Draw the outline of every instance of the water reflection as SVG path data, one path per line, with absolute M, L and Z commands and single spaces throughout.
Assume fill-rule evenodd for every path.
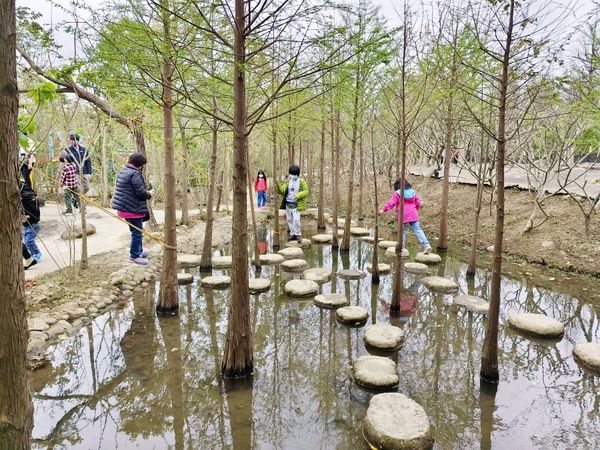
M 316 309 L 310 301 L 289 300 L 283 293 L 283 285 L 290 276 L 273 267 L 264 267 L 260 276 L 273 278 L 271 291 L 251 298 L 256 370 L 253 379 L 225 381 L 220 378 L 220 364 L 226 327 L 228 292 L 205 290 L 196 283 L 180 288 L 180 317 L 157 319 L 154 312 L 155 291 L 149 290 L 123 309 L 109 311 L 52 349 L 52 367 L 33 375 L 31 385 L 35 393 L 35 448 L 108 448 L 364 448 L 360 425 L 372 394 L 353 385 L 347 369 L 356 358 L 366 353 L 362 338 L 365 328 L 351 329 L 336 323 L 334 311 Z M 501 379 L 497 392 L 479 384 L 479 370 L 485 319 L 452 305 L 451 296 L 433 294 L 423 287 L 417 275 L 405 274 L 400 317 L 389 319 L 392 275 L 382 276 L 381 285 L 372 287 L 369 276 L 356 282 L 335 278 L 322 286 L 323 292 L 342 292 L 371 313 L 369 323 L 392 323 L 403 328 L 407 339 L 401 349 L 390 356 L 397 361 L 401 391 L 421 403 L 431 418 L 438 448 L 486 448 L 521 447 L 594 448 L 600 423 L 599 379 L 583 372 L 570 357 L 574 343 L 584 340 L 600 340 L 599 304 L 580 289 L 594 289 L 584 278 L 553 286 L 548 284 L 544 272 L 525 276 L 523 267 L 509 263 L 502 284 L 502 324 L 509 313 L 523 311 L 545 313 L 565 323 L 565 337 L 557 342 L 535 341 L 503 328 L 499 336 Z M 314 246 L 305 254 L 312 267 L 363 269 L 370 261 L 372 246 L 354 239 L 349 254 L 332 253 L 330 246 Z M 465 255 L 454 249 L 437 268 L 435 273 L 456 279 L 462 292 L 487 298 L 490 281 L 488 272 L 480 269 L 473 278 L 466 278 Z

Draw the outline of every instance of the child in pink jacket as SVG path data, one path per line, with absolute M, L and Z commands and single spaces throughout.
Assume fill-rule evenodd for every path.
M 424 249 L 425 253 L 431 253 L 431 246 L 419 224 L 419 219 L 418 210 L 421 205 L 421 201 L 412 188 L 409 182 L 405 180 L 404 199 L 403 224 L 403 242 L 406 246 L 406 224 L 410 226 Z M 398 178 L 394 184 L 395 191 L 389 201 L 384 207 L 381 212 L 382 213 L 389 211 L 395 207 L 398 215 L 398 220 L 400 220 L 400 200 L 402 179 Z

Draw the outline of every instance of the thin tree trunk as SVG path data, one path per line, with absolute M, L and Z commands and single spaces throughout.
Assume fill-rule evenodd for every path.
M 21 250 L 22 246 L 21 204 L 18 183 L 18 120 L 18 92 L 16 66 L 16 25 L 14 0 L 0 2 L 0 76 L 0 162 L 0 206 L 0 285 L 0 369 L 0 448 L 23 450 L 30 449 L 33 414 L 26 364 L 26 354 L 29 335 L 26 316 L 25 284 Z
M 364 170 L 365 172 L 364 161 L 365 157 L 364 152 L 364 147 L 362 125 L 362 114 L 361 117 L 361 128 L 359 140 L 359 180 L 358 217 L 358 221 L 362 222 L 364 219 L 364 209 L 363 205 L 364 197 Z
M 468 266 L 466 275 L 469 277 L 474 277 L 476 270 L 477 248 L 478 243 L 480 215 L 482 207 L 483 185 L 483 175 L 482 164 L 480 164 L 479 174 L 477 182 L 477 189 L 475 207 L 475 215 L 474 219 L 472 240 Z
M 200 269 L 207 271 L 211 269 L 212 265 L 212 241 L 214 222 L 214 215 L 213 208 L 216 180 L 216 173 L 218 142 L 218 122 L 214 117 L 211 132 L 211 153 L 209 165 L 209 188 L 207 204 L 206 224 L 203 245 Z M 217 207 L 219 207 L 221 194 L 219 190 L 219 197 L 217 203 Z M 213 100 L 213 106 L 216 110 L 216 102 Z
M 379 284 L 380 280 L 380 276 L 378 264 L 378 245 L 379 237 L 378 214 L 378 197 L 377 174 L 375 160 L 374 135 L 374 124 L 372 124 L 370 132 L 371 142 L 371 152 L 372 166 L 374 178 L 373 177 L 374 187 L 374 237 L 372 261 L 372 272 L 371 279 L 373 284 Z M 362 138 L 361 143 L 362 145 Z
M 273 112 L 273 116 L 271 124 L 272 130 L 272 155 L 273 159 L 272 164 L 273 164 L 272 168 L 273 172 L 272 177 L 272 192 L 273 194 L 272 199 L 274 214 L 274 220 L 273 241 L 272 245 L 273 249 L 280 248 L 280 223 L 279 212 L 280 206 L 279 195 L 277 185 L 278 181 L 277 148 L 278 145 L 277 140 L 277 135 L 278 131 L 277 127 L 276 108 Z
M 185 125 L 179 117 L 178 122 L 182 144 L 182 166 L 181 181 L 182 199 L 181 204 L 182 212 L 181 223 L 185 225 L 189 225 L 189 204 L 188 199 L 189 181 L 188 183 L 189 173 L 188 165 L 189 153 L 188 144 L 185 129 Z
M 247 126 L 245 72 L 245 33 L 246 27 L 245 0 L 235 0 L 234 53 L 234 75 L 233 79 L 234 107 L 233 134 L 234 134 L 233 209 L 231 292 L 227 331 L 222 366 L 222 374 L 227 378 L 248 376 L 253 370 L 253 358 L 248 279 L 247 193 L 246 189 L 247 165 Z
M 109 196 L 108 167 L 106 149 L 106 127 L 103 127 L 101 142 L 101 187 L 102 197 L 101 202 L 102 206 L 107 207 L 109 204 L 108 200 Z
M 224 178 L 224 171 L 221 171 L 220 179 L 219 184 L 217 188 L 218 193 L 217 198 L 217 200 L 215 208 L 215 212 L 219 213 L 222 199 L 223 188 Z
M 165 207 L 164 240 L 165 244 L 163 256 L 163 263 L 157 312 L 164 314 L 175 314 L 179 309 L 177 274 L 176 195 L 176 185 L 173 134 L 173 110 L 172 87 L 173 63 L 170 56 L 171 46 L 169 8 L 169 0 L 162 0 L 162 10 L 164 37 L 167 44 L 167 55 L 163 62 L 163 94 L 162 98 L 164 129 L 163 133 L 165 146 L 164 167 Z
M 82 194 L 79 197 L 80 216 L 82 233 L 81 242 L 81 251 L 80 270 L 86 270 L 88 267 L 88 256 L 87 233 L 86 206 L 85 200 Z M 79 168 L 80 193 L 83 193 L 83 181 L 84 177 L 83 172 L 83 161 Z
M 253 236 L 254 246 L 254 264 L 256 272 L 261 272 L 260 251 L 258 244 L 258 239 L 257 226 L 254 201 L 252 181 L 252 176 L 249 170 L 247 173 L 248 187 L 248 193 L 250 204 L 251 215 Z M 249 161 L 249 155 L 248 158 Z
M 321 130 L 321 147 L 319 165 L 319 190 L 318 211 L 317 230 L 325 230 L 326 226 L 324 216 L 324 176 L 325 154 L 325 139 L 326 127 L 325 110 L 323 107 L 323 114 Z
M 450 164 L 452 145 L 453 126 L 452 113 L 452 96 L 450 96 L 448 104 L 446 123 L 445 148 L 444 169 L 440 215 L 440 226 L 439 237 L 437 247 L 438 250 L 445 251 L 448 246 L 448 239 L 447 222 L 450 174 Z
M 332 249 L 338 249 L 339 245 L 338 227 L 339 203 L 338 185 L 339 179 L 338 174 L 340 151 L 340 128 L 341 124 L 340 117 L 340 112 L 337 107 L 335 113 L 336 114 L 332 115 L 332 140 L 334 140 L 332 147 L 332 163 L 333 167 L 331 173 L 333 188 L 333 204 L 332 213 L 333 217 L 332 224 Z

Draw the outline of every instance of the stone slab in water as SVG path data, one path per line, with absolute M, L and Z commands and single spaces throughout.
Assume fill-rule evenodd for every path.
M 310 247 L 311 243 L 311 239 L 302 239 L 301 243 L 297 241 L 289 241 L 285 243 L 285 247 L 288 248 L 303 248 Z
M 212 258 L 212 267 L 216 269 L 218 269 L 231 268 L 232 264 L 232 257 L 230 256 L 217 256 Z
M 420 279 L 421 283 L 431 290 L 435 292 L 448 293 L 452 293 L 458 291 L 459 287 L 457 283 L 453 280 L 445 277 L 435 276 L 429 276 Z
M 194 277 L 194 275 L 190 273 L 178 273 L 177 276 L 177 280 L 179 285 L 182 285 L 189 284 L 193 283 Z
M 354 236 L 366 236 L 370 234 L 370 232 L 368 229 L 360 227 L 351 227 L 350 230 L 350 234 Z
M 277 254 L 263 254 L 265 255 L 260 255 L 259 258 L 261 262 L 262 263 L 266 265 L 275 265 L 280 264 L 285 260 L 284 256 Z
M 518 314 L 513 314 L 508 317 L 508 322 L 509 326 L 525 334 L 536 337 L 545 338 L 558 338 L 563 336 L 564 332 L 564 325 L 560 322 L 552 318 L 542 314 L 526 313 L 522 313 Z
M 225 276 L 209 276 L 201 279 L 202 286 L 216 289 L 228 287 L 231 283 L 231 279 L 229 276 Z
M 489 311 L 489 303 L 480 297 L 469 295 L 459 295 L 454 297 L 453 302 L 455 305 L 466 308 L 466 309 L 475 313 L 482 314 L 487 314 Z
M 338 274 L 341 278 L 351 280 L 357 280 L 365 277 L 366 273 L 363 271 L 356 269 L 343 269 L 338 272 Z
M 82 238 L 83 234 L 83 230 L 82 227 L 78 225 L 74 225 L 66 230 L 60 235 L 63 240 L 71 240 L 75 239 Z M 86 223 L 86 235 L 91 235 L 96 233 L 96 229 L 94 225 L 90 223 Z
M 255 294 L 268 291 L 271 286 L 271 279 L 267 278 L 249 278 L 249 290 L 251 294 Z
M 281 269 L 286 271 L 295 272 L 303 271 L 309 267 L 308 263 L 302 259 L 292 259 L 284 261 L 280 265 Z
M 388 264 L 383 263 L 379 263 L 378 266 L 380 275 L 381 274 L 386 274 L 390 272 L 391 270 L 391 266 Z M 372 272 L 372 268 L 371 264 L 367 264 L 365 267 L 368 272 Z
M 353 374 L 356 381 L 359 385 L 369 388 L 378 389 L 388 389 L 396 387 L 400 381 L 396 369 L 396 363 L 390 359 L 386 357 L 370 355 L 364 355 L 357 359 L 353 365 Z
M 404 339 L 404 333 L 400 328 L 389 324 L 375 324 L 368 327 L 366 330 L 363 338 L 366 345 L 379 350 L 388 351 L 392 351 L 398 348 Z
M 575 345 L 573 352 L 576 361 L 585 367 L 592 370 L 600 375 L 600 343 L 586 342 L 580 342 Z
M 192 254 L 178 254 L 177 256 L 178 268 L 190 268 L 199 266 L 201 262 L 201 256 Z
M 329 293 L 325 294 L 321 294 L 314 297 L 314 304 L 320 307 L 329 309 L 338 308 L 344 306 L 348 304 L 348 300 L 345 295 L 341 294 L 333 293 Z
M 331 243 L 332 241 L 332 235 L 330 234 L 316 234 L 311 237 L 311 240 L 316 243 Z
M 295 279 L 287 282 L 284 289 L 287 294 L 294 297 L 309 297 L 318 294 L 319 289 L 319 285 L 314 281 L 298 279 Z
M 362 324 L 367 320 L 369 315 L 367 310 L 365 308 L 358 306 L 344 306 L 346 307 L 339 308 L 336 312 L 336 318 L 341 322 L 347 324 L 354 325 L 358 325 Z
M 396 241 L 387 240 L 383 240 L 378 243 L 378 247 L 384 249 L 392 248 L 396 247 L 397 243 Z
M 425 410 L 416 402 L 400 393 L 382 393 L 372 397 L 364 421 L 364 434 L 371 447 L 385 449 L 409 449 L 413 450 L 430 449 L 434 443 L 431 427 Z
M 428 272 L 429 268 L 426 264 L 415 262 L 408 262 L 404 264 L 404 266 L 406 272 L 414 274 L 425 274 Z
M 415 259 L 416 262 L 427 264 L 437 264 L 441 262 L 441 256 L 437 254 L 420 252 L 416 254 Z
M 394 260 L 398 259 L 397 258 L 397 254 L 395 250 L 395 247 L 388 247 L 385 252 L 384 256 L 389 259 Z M 401 254 L 401 258 L 408 258 L 411 256 L 406 248 L 403 248 Z
M 305 254 L 301 248 L 293 247 L 288 247 L 278 251 L 278 254 L 282 256 L 286 259 L 292 259 L 301 257 Z
M 314 281 L 320 284 L 326 283 L 331 279 L 332 275 L 332 271 L 328 269 L 324 268 L 311 268 L 303 271 L 302 276 L 303 279 Z

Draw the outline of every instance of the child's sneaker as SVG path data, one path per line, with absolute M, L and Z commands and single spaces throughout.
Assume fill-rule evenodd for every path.
M 431 245 L 425 245 L 424 248 L 424 253 L 426 254 L 430 254 L 432 251 L 432 249 Z
M 147 259 L 142 257 L 137 257 L 139 258 L 130 258 L 130 261 L 136 264 L 142 265 L 146 265 L 148 264 L 148 260 Z

